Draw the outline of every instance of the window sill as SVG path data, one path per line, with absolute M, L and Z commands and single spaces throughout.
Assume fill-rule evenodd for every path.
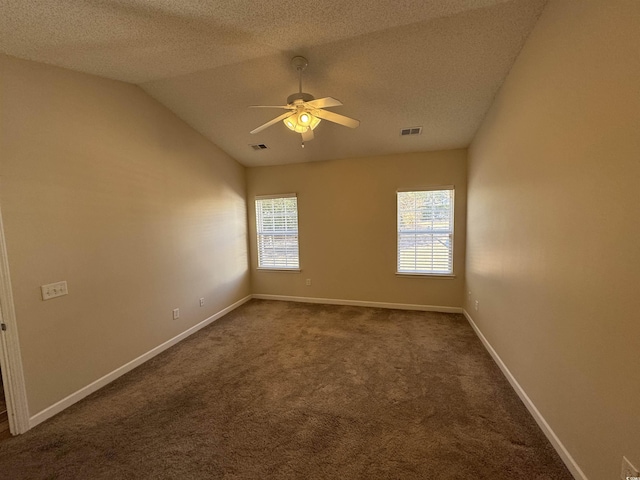
M 422 273 L 414 273 L 396 272 L 396 276 L 405 277 L 423 277 L 436 278 L 453 279 L 457 278 L 455 274 L 444 274 Z
M 264 272 L 285 273 L 300 273 L 302 269 L 296 268 L 275 268 L 257 267 L 257 271 Z

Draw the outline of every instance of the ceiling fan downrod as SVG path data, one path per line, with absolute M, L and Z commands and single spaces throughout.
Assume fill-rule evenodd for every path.
M 302 102 L 306 102 L 314 100 L 313 96 L 307 93 L 303 93 L 302 88 L 302 75 L 303 71 L 307 68 L 308 64 L 308 60 L 304 57 L 300 56 L 296 56 L 292 58 L 291 63 L 298 73 L 299 77 L 299 92 L 291 95 L 287 99 L 287 104 L 293 104 L 297 100 L 301 100 Z

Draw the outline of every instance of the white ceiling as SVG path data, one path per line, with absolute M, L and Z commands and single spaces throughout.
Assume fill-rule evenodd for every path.
M 315 2 L 280 0 L 261 2 L 254 0 L 0 0 L 0 51 L 15 56 L 137 84 L 241 163 L 251 166 L 311 161 L 394 153 L 467 147 L 547 0 L 330 0 Z M 289 63 L 293 55 L 305 55 L 310 64 L 303 77 L 303 89 L 318 98 L 331 95 L 345 104 L 330 110 L 359 119 L 362 125 L 354 130 L 323 121 L 315 131 L 315 140 L 300 148 L 301 137 L 279 123 L 253 136 L 249 131 L 283 112 L 282 110 L 248 109 L 253 104 L 283 105 L 290 94 L 298 91 L 297 75 Z M 401 127 L 423 126 L 422 136 L 399 137 Z M 269 149 L 256 152 L 248 146 L 253 143 L 265 143 Z

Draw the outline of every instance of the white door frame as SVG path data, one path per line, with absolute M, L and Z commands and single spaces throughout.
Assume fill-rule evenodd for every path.
M 13 298 L 1 210 L 0 212 L 0 323 L 6 326 L 0 332 L 0 365 L 5 393 L 10 431 L 14 435 L 23 433 L 30 429 L 28 407 L 24 377 Z

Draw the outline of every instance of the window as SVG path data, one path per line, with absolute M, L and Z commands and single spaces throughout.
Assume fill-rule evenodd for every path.
M 258 261 L 258 268 L 271 269 L 299 269 L 298 232 L 297 198 L 294 193 L 281 195 L 265 196 L 256 197 L 256 218 Z
M 439 187 L 439 189 L 414 191 L 398 191 L 397 196 L 397 272 L 408 274 L 453 275 L 453 243 L 454 221 L 454 187 Z

